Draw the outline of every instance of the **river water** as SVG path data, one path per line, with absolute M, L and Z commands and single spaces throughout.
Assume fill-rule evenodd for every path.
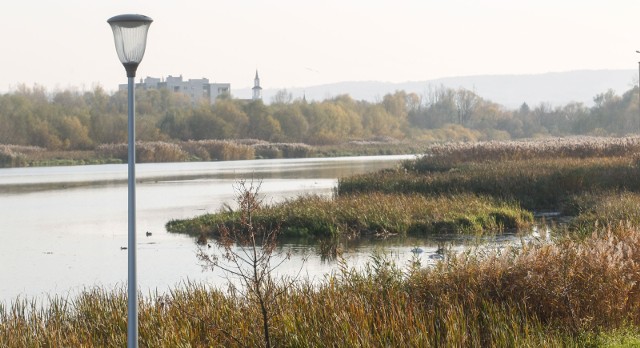
M 0 302 L 9 303 L 17 298 L 46 300 L 48 296 L 73 296 L 84 289 L 95 287 L 113 288 L 118 287 L 126 288 L 127 272 L 127 238 L 127 164 L 61 167 L 0 169 Z M 224 204 L 234 204 L 234 183 L 241 179 L 262 180 L 260 192 L 268 203 L 305 194 L 331 195 L 338 178 L 395 166 L 413 156 L 374 156 L 313 159 L 287 159 L 217 162 L 142 164 L 136 165 L 137 185 L 138 283 L 143 294 L 156 291 L 161 293 L 187 282 L 201 282 L 222 286 L 228 281 L 220 271 L 203 271 L 196 256 L 198 248 L 193 237 L 166 233 L 164 225 L 171 219 L 186 218 L 217 211 Z M 436 242 L 404 238 L 358 243 L 346 249 L 344 256 L 349 264 L 356 265 L 368 260 L 375 250 L 383 250 L 401 264 L 411 259 L 414 246 L 425 250 L 419 257 L 433 256 L 437 247 Z M 318 280 L 337 268 L 337 263 L 320 259 L 316 246 L 290 241 L 281 247 L 294 255 L 277 271 L 283 274 L 296 274 L 305 259 L 301 275 Z M 213 253 L 219 252 L 214 247 L 206 251 Z

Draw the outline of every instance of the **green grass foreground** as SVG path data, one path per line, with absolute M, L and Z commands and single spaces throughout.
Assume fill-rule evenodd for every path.
M 328 198 L 317 196 L 306 196 L 288 200 L 282 203 L 265 207 L 255 212 L 253 219 L 257 224 L 265 226 L 280 226 L 282 235 L 286 237 L 326 237 L 401 234 L 424 235 L 440 233 L 482 233 L 521 228 L 532 225 L 533 217 L 531 213 L 523 210 L 517 205 L 481 196 L 467 195 L 429 197 L 413 194 L 390 194 L 373 193 L 367 194 L 342 195 L 336 198 Z M 215 214 L 206 214 L 192 219 L 174 220 L 167 223 L 166 227 L 169 232 L 182 233 L 198 236 L 216 237 L 221 225 L 239 225 L 239 212 L 220 212 Z
M 602 228 L 584 240 L 565 239 L 555 242 L 532 242 L 495 252 L 473 252 L 451 257 L 434 267 L 425 269 L 415 266 L 397 267 L 382 256 L 374 256 L 364 270 L 356 271 L 342 264 L 341 270 L 314 285 L 304 280 L 286 288 L 276 306 L 271 324 L 274 345 L 291 347 L 352 346 L 369 347 L 539 347 L 632 346 L 640 340 L 640 230 L 623 225 Z M 151 295 L 140 300 L 140 345 L 151 347 L 209 346 L 214 347 L 253 347 L 262 345 L 259 309 L 240 293 L 207 289 L 203 286 L 190 284 L 176 289 L 166 295 Z M 74 299 L 53 298 L 45 309 L 25 301 L 18 301 L 0 309 L 0 347 L 78 347 L 85 346 L 122 347 L 126 341 L 126 294 L 124 290 L 95 289 L 86 291 Z

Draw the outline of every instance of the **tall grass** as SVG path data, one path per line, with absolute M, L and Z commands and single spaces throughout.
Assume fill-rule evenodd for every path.
M 475 251 L 451 257 L 432 268 L 398 267 L 382 256 L 373 256 L 368 266 L 360 270 L 351 269 L 343 261 L 339 271 L 318 283 L 302 282 L 281 288 L 283 299 L 277 303 L 272 322 L 273 342 L 279 346 L 324 346 L 427 347 L 460 346 L 494 347 L 561 346 L 572 347 L 595 346 L 616 338 L 615 332 L 631 332 L 631 340 L 638 341 L 640 320 L 640 230 L 623 224 L 601 229 L 584 240 L 563 239 L 555 242 L 533 241 L 499 251 Z M 185 284 L 164 295 L 152 294 L 140 299 L 140 346 L 167 347 L 190 346 L 223 346 L 227 347 L 260 346 L 262 339 L 258 308 L 236 291 L 223 291 L 196 284 Z M 126 295 L 124 289 L 113 290 L 91 289 L 74 298 L 54 298 L 46 308 L 40 308 L 26 301 L 18 301 L 0 309 L 0 347 L 76 346 L 119 347 L 126 343 Z
M 255 159 L 255 151 L 251 146 L 228 140 L 200 140 L 198 141 L 181 142 L 181 147 L 193 157 L 203 161 L 217 160 L 215 161 L 240 160 Z
M 337 145 L 327 145 L 315 146 L 314 149 L 318 157 L 354 156 L 398 155 L 403 154 L 416 154 L 423 153 L 428 143 L 424 141 L 393 141 L 389 139 L 378 139 L 380 140 L 356 141 L 351 141 Z
M 476 163 L 462 163 L 446 171 L 418 172 L 401 169 L 383 171 L 340 179 L 337 192 L 344 194 L 374 192 L 397 193 L 416 193 L 431 195 L 470 193 L 517 201 L 526 209 L 554 209 L 561 210 L 570 201 L 572 196 L 577 194 L 610 190 L 625 190 L 640 192 L 640 177 L 638 168 L 633 166 L 629 158 L 609 157 L 580 159 L 576 158 L 546 158 L 525 160 L 499 161 Z
M 527 243 L 520 249 L 513 248 L 502 252 L 493 252 L 484 257 L 475 255 L 453 258 L 434 269 L 427 269 L 414 278 L 417 292 L 426 304 L 434 298 L 449 297 L 453 296 L 471 305 L 482 299 L 489 299 L 493 301 L 517 303 L 535 314 L 542 322 L 566 328 L 575 333 L 585 331 L 618 327 L 630 323 L 640 325 L 640 233 L 637 227 L 631 227 L 627 223 L 607 228 L 601 228 L 585 240 L 562 239 L 553 243 L 549 242 Z
M 588 193 L 574 196 L 568 212 L 574 216 L 565 229 L 575 234 L 589 235 L 600 226 L 605 227 L 615 226 L 623 222 L 629 223 L 635 226 L 640 226 L 640 193 L 624 191 L 620 192 L 614 191 L 599 194 Z
M 312 157 L 314 154 L 314 147 L 301 143 L 259 143 L 252 146 L 254 149 L 256 154 L 256 158 L 303 158 Z
M 45 149 L 40 147 L 32 146 L 10 145 L 0 144 L 0 168 L 20 167 L 25 166 L 29 163 L 27 159 L 29 157 L 45 151 Z
M 496 141 L 436 144 L 428 146 L 420 159 L 406 163 L 406 169 L 421 172 L 437 170 L 447 170 L 462 163 L 495 162 L 504 161 L 566 158 L 591 158 L 614 157 L 628 157 L 640 151 L 640 136 L 632 136 L 616 138 L 610 137 L 582 137 L 554 138 L 514 141 Z
M 144 163 L 155 162 L 179 162 L 187 159 L 187 153 L 181 149 L 179 145 L 171 143 L 156 141 L 158 142 L 140 142 L 136 143 L 136 162 Z M 98 155 L 105 158 L 115 158 L 125 162 L 128 160 L 128 144 L 106 144 L 98 146 L 97 151 Z
M 339 145 L 325 146 L 312 146 L 302 143 L 270 143 L 262 140 L 252 139 L 236 139 L 232 140 L 196 140 L 169 142 L 160 141 L 148 142 L 136 142 L 136 153 L 137 161 L 146 163 L 157 162 L 214 161 L 291 158 L 327 157 L 369 155 L 413 154 L 419 152 L 425 146 L 418 144 L 379 142 L 350 142 Z M 127 162 L 128 152 L 126 143 L 118 144 L 102 144 L 91 150 L 53 150 L 37 147 L 0 144 L 0 168 L 5 167 L 72 165 L 111 163 L 118 163 Z

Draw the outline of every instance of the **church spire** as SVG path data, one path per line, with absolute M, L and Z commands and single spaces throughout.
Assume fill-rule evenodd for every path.
M 262 98 L 262 88 L 260 85 L 260 80 L 257 69 L 256 72 L 254 80 L 254 87 L 252 88 L 253 92 L 252 100 L 261 100 Z

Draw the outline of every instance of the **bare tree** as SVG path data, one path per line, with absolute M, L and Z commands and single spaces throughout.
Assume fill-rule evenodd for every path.
M 462 125 L 466 124 L 471 118 L 475 109 L 479 99 L 475 93 L 466 89 L 462 88 L 457 90 L 455 96 L 455 104 L 457 112 L 458 118 L 458 123 Z
M 281 231 L 280 224 L 273 226 L 267 226 L 257 223 L 254 219 L 255 213 L 262 208 L 262 200 L 258 194 L 261 183 L 255 184 L 241 179 L 234 187 L 240 216 L 238 224 L 220 224 L 219 229 L 219 236 L 215 242 L 223 251 L 221 256 L 209 253 L 203 248 L 199 249 L 198 256 L 204 267 L 212 269 L 219 268 L 226 272 L 228 276 L 236 277 L 242 286 L 241 293 L 249 300 L 255 302 L 261 312 L 265 347 L 271 347 L 270 328 L 269 322 L 274 313 L 274 306 L 276 301 L 297 278 L 297 276 L 278 284 L 272 275 L 275 269 L 290 258 L 290 252 L 285 253 L 277 250 L 277 238 Z M 272 264 L 275 255 L 282 257 Z
M 287 89 L 280 89 L 282 90 L 278 90 L 272 99 L 272 103 L 277 104 L 289 104 L 293 101 L 293 97 L 292 93 L 288 92 Z

